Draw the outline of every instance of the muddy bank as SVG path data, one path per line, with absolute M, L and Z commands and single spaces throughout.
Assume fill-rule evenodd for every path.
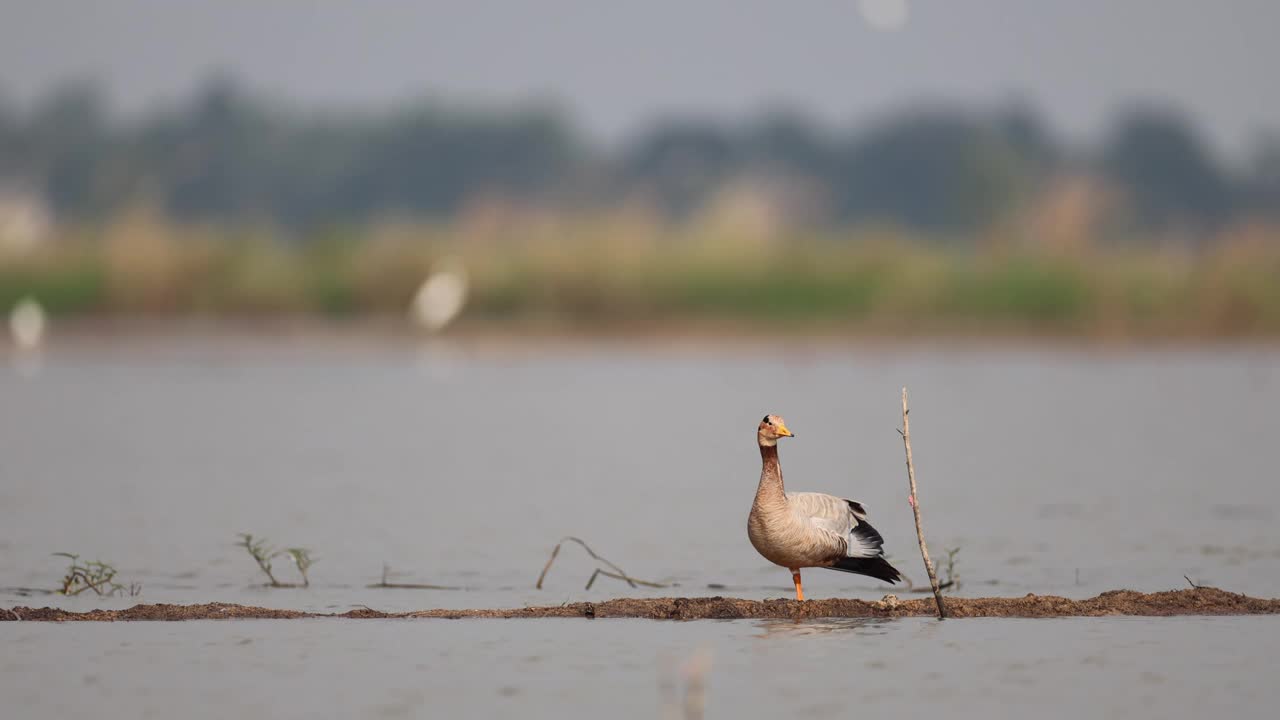
M 670 620 L 745 619 L 887 618 L 934 615 L 933 599 L 899 599 L 889 596 L 875 602 L 855 599 L 783 600 L 749 600 L 719 597 L 619 599 L 596 603 L 575 603 L 559 606 L 500 609 L 440 609 L 390 614 L 363 607 L 343 613 L 317 613 L 218 603 L 192 605 L 142 604 L 122 610 L 69 611 L 46 607 L 0 609 L 0 621 L 179 621 L 183 620 L 336 618 L 359 619 L 417 618 L 463 619 L 468 618 L 637 618 Z M 1081 600 L 1031 594 L 1015 598 L 947 598 L 948 611 L 955 617 L 1049 618 L 1054 617 L 1218 615 L 1280 614 L 1280 599 L 1254 598 L 1209 587 L 1146 594 L 1122 589 Z

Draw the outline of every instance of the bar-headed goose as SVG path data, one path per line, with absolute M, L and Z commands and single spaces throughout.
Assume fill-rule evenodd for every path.
M 797 600 L 804 600 L 799 569 L 806 567 L 820 567 L 869 576 L 892 583 L 900 579 L 900 573 L 884 559 L 882 536 L 867 522 L 866 512 L 860 503 L 831 495 L 807 492 L 785 492 L 776 443 L 780 437 L 793 437 L 781 416 L 767 415 L 759 424 L 757 437 L 763 463 L 758 489 L 748 519 L 748 536 L 755 549 L 769 561 L 792 571 Z

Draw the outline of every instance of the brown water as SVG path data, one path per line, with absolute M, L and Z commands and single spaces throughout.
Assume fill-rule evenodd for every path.
M 110 346 L 48 354 L 37 371 L 0 372 L 0 606 L 124 607 L 137 602 L 234 602 L 314 610 L 514 606 L 646 594 L 786 596 L 790 578 L 755 555 L 745 538 L 745 517 L 759 472 L 753 427 L 766 412 L 782 413 L 798 437 L 781 448 L 788 487 L 844 494 L 866 503 L 896 565 L 921 581 L 898 434 L 900 385 L 911 386 L 913 440 L 926 524 L 936 556 L 955 546 L 962 595 L 1092 594 L 1117 587 L 1161 591 L 1195 581 L 1260 596 L 1280 596 L 1280 442 L 1280 352 L 1268 349 L 1065 352 L 1011 349 L 791 347 L 762 344 L 706 349 L 595 345 L 480 350 L 438 345 L 424 350 L 242 347 Z M 935 711 L 963 717 L 1030 711 L 1048 715 L 1179 716 L 1217 708 L 1259 717 L 1280 698 L 1273 680 L 1280 621 L 1267 618 L 856 623 L 444 622 L 321 621 L 52 626 L 0 623 L 0 691 L 20 717 L 107 715 L 250 716 L 657 716 L 664 660 L 710 648 L 708 715 L 842 717 L 861 709 Z M 244 530 L 316 552 L 311 589 L 268 590 L 234 539 Z M 60 598 L 21 589 L 54 587 L 63 568 L 57 550 L 115 562 L 123 579 L 144 584 L 139 598 Z M 631 590 L 609 579 L 582 590 L 593 565 L 577 548 L 566 548 L 541 592 L 531 587 L 553 543 L 576 534 L 637 577 L 679 584 L 671 590 Z M 880 597 L 875 580 L 809 570 L 808 595 Z M 404 574 L 399 580 L 454 586 L 455 590 L 369 590 L 385 562 Z

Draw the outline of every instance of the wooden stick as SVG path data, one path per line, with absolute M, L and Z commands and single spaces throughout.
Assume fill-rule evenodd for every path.
M 947 615 L 934 565 L 930 559 L 922 527 L 920 504 L 917 495 L 917 491 L 909 432 L 909 414 L 907 388 L 903 387 L 902 394 L 903 428 L 899 431 L 904 441 L 907 469 L 910 488 L 910 501 L 913 511 L 918 540 L 923 560 L 930 582 L 933 594 L 936 602 L 939 619 L 945 619 Z

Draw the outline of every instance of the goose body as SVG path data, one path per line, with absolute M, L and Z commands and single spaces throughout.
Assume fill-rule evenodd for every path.
M 884 558 L 882 536 L 868 523 L 866 509 L 858 502 L 827 494 L 808 492 L 788 493 L 784 488 L 777 448 L 777 438 L 792 436 L 781 417 L 771 415 L 764 418 L 757 432 L 762 459 L 762 470 L 758 488 L 748 519 L 748 536 L 755 549 L 769 561 L 792 571 L 798 600 L 804 600 L 799 569 L 807 567 L 819 567 L 865 575 L 893 583 L 900 579 L 900 574 Z

